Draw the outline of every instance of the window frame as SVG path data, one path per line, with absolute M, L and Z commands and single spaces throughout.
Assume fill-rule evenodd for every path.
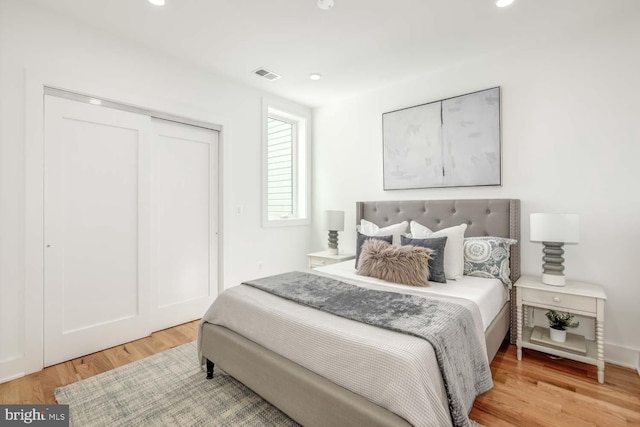
M 310 224 L 310 201 L 311 181 L 310 156 L 311 114 L 309 109 L 285 101 L 263 98 L 262 113 L 262 227 L 281 227 L 306 225 Z M 292 164 L 292 207 L 293 215 L 288 218 L 269 218 L 268 204 L 268 122 L 270 117 L 293 125 Z

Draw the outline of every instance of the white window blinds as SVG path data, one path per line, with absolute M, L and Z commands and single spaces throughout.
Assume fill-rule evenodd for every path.
M 296 126 L 291 123 L 269 116 L 267 130 L 267 204 L 268 218 L 273 219 L 289 218 L 295 215 L 295 164 L 294 160 L 295 156 Z

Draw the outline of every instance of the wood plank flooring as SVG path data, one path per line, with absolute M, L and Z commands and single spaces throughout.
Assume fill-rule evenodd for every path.
M 493 389 L 477 398 L 471 413 L 471 418 L 487 426 L 525 426 L 529 427 L 546 426 L 602 426 L 606 427 L 621 426 L 640 426 L 640 377 L 636 371 L 606 363 L 605 372 L 605 384 L 597 383 L 597 367 L 565 359 L 556 359 L 536 351 L 524 349 L 522 362 L 517 360 L 516 347 L 504 342 L 491 365 L 494 382 Z
M 541 353 L 525 349 L 523 360 L 517 361 L 515 347 L 504 343 L 491 365 L 494 381 L 494 388 L 477 399 L 471 413 L 471 418 L 489 427 L 516 426 L 536 427 L 559 426 L 640 426 L 640 376 L 633 370 L 607 364 L 605 372 L 605 384 L 598 384 L 596 367 L 563 359 L 555 360 Z M 149 337 L 56 365 L 39 372 L 0 385 L 0 404 L 41 403 L 56 403 L 53 394 L 55 388 L 78 381 L 196 339 L 198 321 L 154 333 Z
M 193 341 L 197 338 L 197 329 L 198 321 L 194 321 L 154 333 L 148 337 L 55 365 L 48 367 L 41 371 L 0 385 L 0 404 L 49 404 L 56 403 L 54 396 L 55 388 L 70 384 L 180 345 Z

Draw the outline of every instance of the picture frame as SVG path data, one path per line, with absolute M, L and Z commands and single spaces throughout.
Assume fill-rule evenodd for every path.
M 500 86 L 389 112 L 382 114 L 383 136 L 383 180 L 384 190 L 451 187 L 492 186 L 502 186 L 501 122 L 500 124 L 501 92 Z

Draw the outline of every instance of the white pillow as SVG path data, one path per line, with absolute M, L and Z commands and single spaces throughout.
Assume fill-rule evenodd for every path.
M 444 265 L 445 277 L 448 279 L 457 280 L 463 277 L 464 271 L 464 234 L 468 224 L 462 224 L 458 226 L 451 227 L 434 232 L 428 228 L 412 220 L 410 226 L 412 238 L 428 238 L 447 237 L 444 253 Z
M 393 235 L 392 245 L 400 245 L 400 236 L 407 231 L 408 224 L 407 220 L 400 223 L 390 225 L 386 227 L 380 228 L 375 224 L 367 220 L 361 219 L 360 228 L 360 233 L 369 236 L 384 236 Z

